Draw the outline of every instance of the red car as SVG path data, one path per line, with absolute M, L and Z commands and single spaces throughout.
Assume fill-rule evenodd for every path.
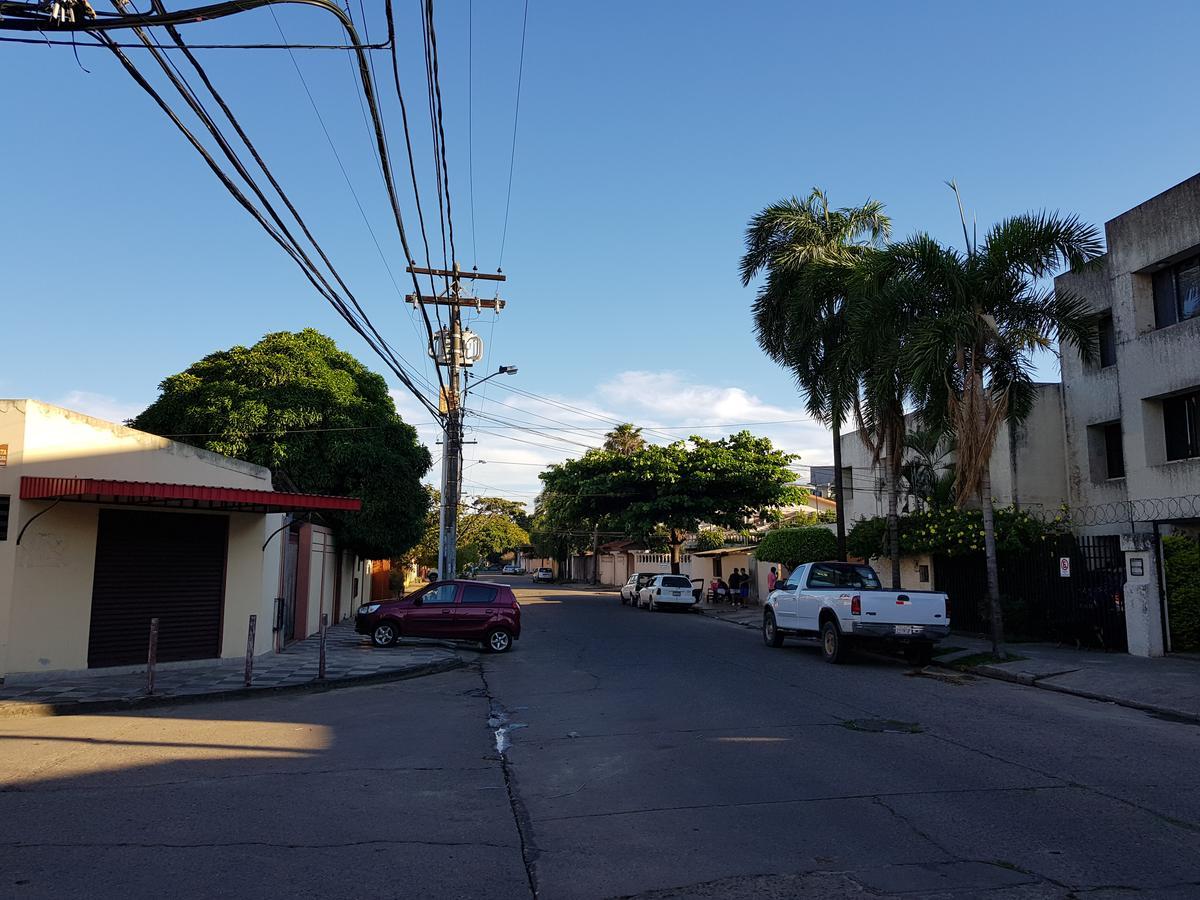
M 498 653 L 510 650 L 513 640 L 520 638 L 520 607 L 511 589 L 507 585 L 468 580 L 435 582 L 403 598 L 369 603 L 358 608 L 356 619 L 356 632 L 370 636 L 374 646 L 384 647 L 392 645 L 401 637 L 427 637 L 481 642 L 485 650 Z

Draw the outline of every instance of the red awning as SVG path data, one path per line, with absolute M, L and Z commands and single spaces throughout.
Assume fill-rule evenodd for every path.
M 22 476 L 20 482 L 20 499 L 25 500 L 55 500 L 98 503 L 266 513 L 314 510 L 339 511 L 360 511 L 361 499 L 315 494 L 290 493 L 250 489 L 96 479 Z

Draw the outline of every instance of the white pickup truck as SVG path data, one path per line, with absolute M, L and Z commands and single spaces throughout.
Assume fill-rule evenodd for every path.
M 884 591 L 873 568 L 864 564 L 833 562 L 818 562 L 799 566 L 771 592 L 765 604 L 762 632 L 765 643 L 772 647 L 781 647 L 786 636 L 819 637 L 825 660 L 832 663 L 842 662 L 853 645 L 870 642 L 903 650 L 909 661 L 919 665 L 928 664 L 935 643 L 950 633 L 949 602 L 945 593 L 926 591 Z

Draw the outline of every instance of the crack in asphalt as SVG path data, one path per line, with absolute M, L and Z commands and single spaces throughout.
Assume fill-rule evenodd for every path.
M 498 756 L 503 776 L 506 793 L 520 843 L 519 847 L 531 897 L 535 900 L 539 897 L 539 892 L 535 864 L 540 852 L 532 838 L 532 820 L 525 805 L 518 795 L 510 762 L 505 748 L 498 747 Z M 499 717 L 504 711 L 502 706 L 494 696 L 487 678 L 484 664 L 481 660 L 478 669 L 484 693 L 489 705 L 489 721 Z
M 652 807 L 548 817 L 542 817 L 539 821 L 548 822 L 599 818 L 650 813 L 726 809 L 855 800 L 873 801 L 881 797 L 905 797 L 939 795 L 987 794 L 1029 791 L 1046 791 L 1069 790 L 1073 786 L 1066 784 L 985 788 L 933 789 L 920 791 L 880 792 L 739 802 Z

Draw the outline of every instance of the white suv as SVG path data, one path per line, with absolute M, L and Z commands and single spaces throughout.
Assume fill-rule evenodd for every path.
M 638 593 L 637 605 L 653 611 L 662 607 L 677 608 L 691 608 L 697 601 L 691 581 L 686 576 L 666 574 L 654 576 Z
M 532 579 L 535 583 L 540 582 L 551 583 L 554 579 L 554 575 L 552 569 L 545 567 L 539 567 L 533 574 Z

